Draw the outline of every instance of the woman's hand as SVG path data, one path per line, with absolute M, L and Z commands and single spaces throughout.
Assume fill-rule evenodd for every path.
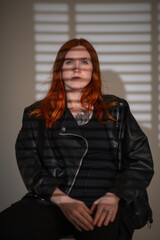
M 91 215 L 92 213 L 90 209 L 81 201 L 74 199 L 65 194 L 59 189 L 57 188 L 54 192 L 51 198 L 51 201 L 57 205 L 61 210 L 65 216 L 76 228 L 76 229 L 80 231 L 84 230 L 89 231 L 89 230 L 93 230 L 94 226 L 93 223 L 93 219 Z
M 94 226 L 96 225 L 99 227 L 103 226 L 101 225 L 107 226 L 109 223 L 114 221 L 117 213 L 119 200 L 121 200 L 116 195 L 111 193 L 107 193 L 102 197 L 96 200 L 93 204 L 91 208 L 91 210 L 92 214 L 95 210 L 96 211 L 95 213 L 94 222 Z

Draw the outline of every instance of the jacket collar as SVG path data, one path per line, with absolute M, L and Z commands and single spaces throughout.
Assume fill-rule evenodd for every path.
M 61 135 L 70 134 L 74 135 L 78 135 L 82 136 L 82 134 L 80 128 L 79 128 L 75 119 L 69 109 L 66 107 L 64 112 L 62 116 L 55 124 L 55 126 L 54 124 L 52 128 L 54 131 L 52 132 L 57 132 Z

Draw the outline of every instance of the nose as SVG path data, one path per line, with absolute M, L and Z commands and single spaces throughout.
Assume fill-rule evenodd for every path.
M 75 60 L 74 64 L 73 71 L 78 72 L 80 71 L 80 61 L 76 60 Z

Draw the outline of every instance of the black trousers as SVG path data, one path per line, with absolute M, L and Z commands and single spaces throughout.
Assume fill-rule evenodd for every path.
M 130 218 L 128 213 L 128 209 L 125 209 L 124 206 L 120 206 L 118 211 L 117 216 L 114 222 L 109 224 L 108 226 L 96 227 L 91 231 L 85 231 L 79 232 L 65 217 L 59 208 L 55 205 L 51 206 L 44 203 L 40 200 L 31 198 L 23 198 L 23 199 L 15 203 L 5 210 L 0 213 L 0 240 L 40 240 L 44 239 L 49 240 L 57 240 L 70 234 L 73 234 L 76 240 L 131 240 L 133 232 L 132 227 L 129 223 L 130 222 Z M 126 219 L 126 224 L 123 220 L 126 216 L 129 219 Z

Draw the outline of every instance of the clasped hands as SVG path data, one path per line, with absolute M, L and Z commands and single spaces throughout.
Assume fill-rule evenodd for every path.
M 61 210 L 67 219 L 75 226 L 77 230 L 81 231 L 84 230 L 88 231 L 93 230 L 95 226 L 99 227 L 103 226 L 101 225 L 107 226 L 109 223 L 114 221 L 118 210 L 118 207 L 119 197 L 112 193 L 107 193 L 103 196 L 95 201 L 92 205 L 90 209 L 86 206 L 84 202 L 74 199 L 66 195 L 59 190 L 57 190 L 61 192 L 54 193 L 52 197 L 51 196 L 51 201 L 55 203 Z

